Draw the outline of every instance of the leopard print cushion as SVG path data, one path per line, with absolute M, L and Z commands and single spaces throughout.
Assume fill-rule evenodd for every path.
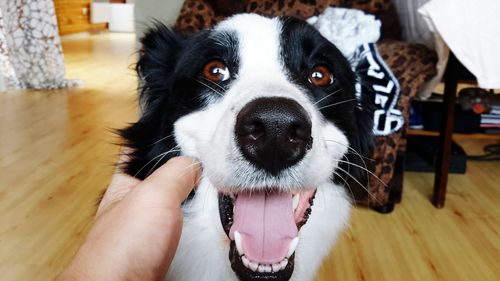
M 391 0 L 372 0 L 368 1 L 364 0 L 277 0 L 246 0 L 247 4 L 246 12 L 255 13 L 272 17 L 277 16 L 292 16 L 304 19 L 317 15 L 323 12 L 326 8 L 331 6 L 336 7 L 354 8 L 362 10 L 369 13 L 378 15 L 382 12 L 394 9 L 390 1 Z
M 373 14 L 380 15 L 385 12 L 394 10 L 390 0 L 373 0 L 369 1 L 363 0 L 264 0 L 242 0 L 240 4 L 233 6 L 234 10 L 232 14 L 247 12 L 248 13 L 255 13 L 270 17 L 279 16 L 292 16 L 303 19 L 319 14 L 325 10 L 328 6 L 334 6 L 360 9 Z M 189 33 L 196 32 L 214 25 L 231 12 L 226 9 L 221 9 L 220 5 L 227 6 L 227 0 L 185 0 L 176 24 L 176 28 Z
M 278 16 L 293 16 L 304 20 L 312 16 L 320 14 L 329 6 L 339 6 L 345 1 L 343 0 L 282 0 L 278 1 L 270 0 L 247 0 L 246 12 L 255 13 L 271 17 Z
M 376 165 L 370 165 L 371 171 L 374 174 L 369 176 L 368 185 L 367 184 L 368 194 L 363 198 L 356 198 L 358 203 L 371 206 L 379 206 L 387 204 L 389 200 L 390 191 L 387 187 L 393 176 L 394 166 L 397 157 L 398 147 L 401 140 L 401 132 L 395 132 L 390 135 L 382 137 L 376 137 L 374 151 L 371 157 L 374 160 L 364 160 L 367 161 L 373 161 Z
M 186 0 L 183 5 L 176 23 L 175 29 L 187 33 L 195 33 L 201 30 L 211 27 L 224 18 L 224 16 L 216 16 L 214 11 L 211 5 L 205 1 L 193 0 Z

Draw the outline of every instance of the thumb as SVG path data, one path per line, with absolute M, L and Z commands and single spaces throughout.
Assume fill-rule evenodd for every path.
M 194 159 L 186 156 L 181 156 L 172 158 L 154 172 L 140 184 L 140 189 L 147 189 L 157 195 L 161 192 L 161 196 L 164 198 L 169 198 L 170 203 L 177 207 L 184 201 L 195 186 L 199 180 L 201 171 L 200 168 L 200 163 Z

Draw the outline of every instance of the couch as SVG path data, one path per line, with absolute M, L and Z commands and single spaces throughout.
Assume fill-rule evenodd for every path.
M 228 16 L 238 13 L 249 12 L 256 13 L 267 16 L 292 16 L 304 19 L 319 14 L 329 6 L 356 8 L 375 15 L 382 22 L 381 39 L 376 43 L 381 56 L 400 82 L 400 99 L 397 106 L 403 113 L 405 120 L 405 124 L 408 124 L 410 101 L 419 91 L 436 73 L 435 67 L 437 60 L 436 54 L 422 45 L 409 43 L 402 40 L 401 31 L 394 5 L 390 0 L 281 0 L 277 1 L 265 0 L 245 0 L 241 1 L 219 0 L 185 0 L 175 25 L 175 29 L 187 33 L 193 33 L 205 28 L 209 28 Z M 385 213 L 391 212 L 395 203 L 400 202 L 402 193 L 404 164 L 404 155 L 406 147 L 405 133 L 408 125 L 404 125 L 402 129 L 387 136 L 377 136 L 375 142 L 375 147 L 371 156 L 372 160 L 367 162 L 369 169 L 373 172 L 367 186 L 368 192 L 357 192 L 355 198 L 358 204 L 366 205 L 380 212 Z

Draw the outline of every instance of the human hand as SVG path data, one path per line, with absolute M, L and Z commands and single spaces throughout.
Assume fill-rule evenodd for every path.
M 180 238 L 182 226 L 182 212 L 180 206 L 198 181 L 200 176 L 200 165 L 189 157 L 176 157 L 171 159 L 143 181 L 119 172 L 115 174 L 101 202 L 97 212 L 95 223 L 89 232 L 87 237 L 68 267 L 56 280 L 62 281 L 67 280 L 159 280 L 163 279 L 174 256 Z

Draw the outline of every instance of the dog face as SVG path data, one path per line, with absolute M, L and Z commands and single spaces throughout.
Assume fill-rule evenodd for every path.
M 221 224 L 212 226 L 226 232 L 231 266 L 240 280 L 288 280 L 293 275 L 295 251 L 299 243 L 301 229 L 314 214 L 313 205 L 317 189 L 331 183 L 348 171 L 347 162 L 360 166 L 360 158 L 349 156 L 351 151 L 362 154 L 368 153 L 371 127 L 370 117 L 362 111 L 363 100 L 354 96 L 355 79 L 348 63 L 336 47 L 321 36 L 315 29 L 303 22 L 292 18 L 278 18 L 270 19 L 250 14 L 231 17 L 212 29 L 190 38 L 182 38 L 161 25 L 150 31 L 142 41 L 143 46 L 137 68 L 142 85 L 141 100 L 144 112 L 139 121 L 121 132 L 128 146 L 132 148 L 131 160 L 124 168 L 129 174 L 144 178 L 168 159 L 179 154 L 192 156 L 200 161 L 203 167 L 203 183 L 216 190 Z M 363 176 L 351 173 L 351 178 L 359 182 L 363 181 Z

